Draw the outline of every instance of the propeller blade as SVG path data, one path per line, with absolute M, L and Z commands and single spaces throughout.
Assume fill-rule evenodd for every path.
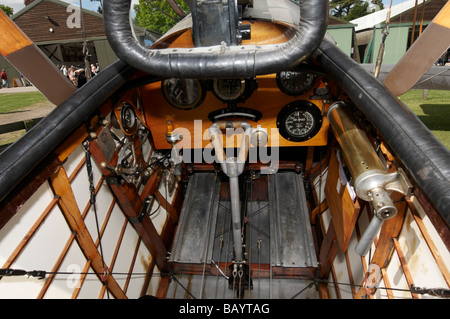
M 450 46 L 450 2 L 447 3 L 436 16 L 421 35 L 409 49 L 386 77 L 383 83 L 394 95 L 398 96 L 404 94 L 414 86 L 417 82 L 430 68 L 435 62 Z
M 76 88 L 48 58 L 8 16 L 0 9 L 0 54 L 5 58 L 47 98 L 51 102 L 56 105 L 59 105 L 75 92 Z
M 167 0 L 167 2 L 174 11 L 178 16 L 183 17 L 186 15 L 178 4 L 175 0 Z

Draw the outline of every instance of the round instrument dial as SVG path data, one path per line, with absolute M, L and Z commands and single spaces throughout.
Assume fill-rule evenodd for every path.
M 230 101 L 234 101 L 238 99 L 242 96 L 244 92 L 246 87 L 246 83 L 245 79 L 216 79 L 213 83 L 213 91 L 216 96 L 223 101 L 227 102 Z
M 162 82 L 162 86 L 163 94 L 166 99 L 170 104 L 176 108 L 183 110 L 190 110 L 195 108 L 199 106 L 202 102 L 206 95 L 206 91 L 203 84 L 199 80 L 195 79 L 186 79 L 170 78 L 172 79 L 167 79 Z
M 120 113 L 120 121 L 123 131 L 128 134 L 133 134 L 136 130 L 137 124 L 137 120 L 136 115 L 134 109 L 131 104 L 127 103 L 123 103 Z
M 318 133 L 322 124 L 322 117 L 320 109 L 315 105 L 308 101 L 299 100 L 288 104 L 281 110 L 277 118 L 277 126 L 281 135 L 289 141 L 300 142 L 310 139 Z
M 293 136 L 299 137 L 304 136 L 313 128 L 314 123 L 314 119 L 311 113 L 299 110 L 297 110 L 290 114 L 289 114 L 285 121 L 286 129 L 289 134 Z
M 315 85 L 316 77 L 312 74 L 300 71 L 282 71 L 278 73 L 276 78 L 278 86 L 283 93 L 293 96 L 298 96 L 307 92 Z

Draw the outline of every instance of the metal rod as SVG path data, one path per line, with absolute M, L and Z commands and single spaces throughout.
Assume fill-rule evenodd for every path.
M 243 258 L 241 238 L 241 214 L 240 210 L 239 189 L 239 180 L 237 176 L 229 178 L 230 194 L 231 201 L 232 223 L 232 228 L 234 245 L 235 257 L 235 262 L 242 262 Z
M 380 230 L 384 221 L 375 216 L 374 216 L 368 226 L 366 230 L 356 246 L 355 251 L 358 255 L 362 256 L 366 255 L 376 236 Z
M 385 41 L 387 37 L 389 34 L 389 27 L 391 11 L 392 4 L 392 0 L 390 0 L 390 5 L 387 12 L 385 24 L 382 30 L 382 38 L 379 50 L 374 72 L 374 78 L 378 78 L 380 71 L 384 53 L 385 47 Z
M 103 13 L 105 28 L 109 43 L 119 58 L 128 63 L 135 68 L 150 74 L 158 74 L 164 77 L 180 77 L 203 78 L 228 77 L 232 78 L 241 77 L 252 77 L 258 75 L 274 73 L 280 70 L 290 67 L 309 57 L 318 47 L 325 34 L 327 27 L 328 1 L 318 0 L 304 0 L 298 8 L 299 12 L 298 27 L 293 28 L 294 33 L 291 39 L 285 43 L 274 45 L 250 46 L 241 47 L 233 46 L 228 46 L 226 52 L 220 53 L 221 46 L 212 46 L 213 51 L 202 48 L 177 48 L 177 50 L 162 50 L 147 49 L 136 40 L 133 36 L 132 28 L 129 22 L 131 0 L 110 0 L 103 3 Z
M 239 176 L 243 171 L 246 160 L 248 155 L 249 139 L 252 129 L 251 125 L 243 121 L 217 121 L 209 129 L 210 138 L 215 150 L 218 162 L 221 164 L 222 170 L 229 178 L 230 197 L 231 201 L 232 223 L 232 228 L 235 258 L 235 262 L 240 263 L 243 261 L 241 227 L 241 213 L 239 193 Z M 225 158 L 219 130 L 228 128 L 240 128 L 244 129 L 242 136 L 241 144 L 239 149 L 238 158 L 230 157 Z

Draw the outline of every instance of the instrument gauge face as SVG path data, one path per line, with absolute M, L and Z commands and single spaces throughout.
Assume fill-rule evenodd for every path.
M 319 131 L 322 125 L 322 115 L 319 108 L 311 102 L 302 100 L 298 100 L 290 103 L 283 108 L 278 115 L 277 120 L 277 126 L 281 135 L 287 140 L 297 142 L 305 141 L 315 136 Z
M 166 99 L 170 104 L 176 108 L 183 110 L 189 110 L 193 109 L 197 107 L 201 104 L 205 97 L 206 91 L 203 84 L 199 80 L 195 79 L 188 79 L 170 78 L 172 79 L 167 79 L 162 82 L 162 88 L 163 94 Z
M 120 113 L 120 119 L 122 127 L 125 133 L 129 134 L 133 134 L 135 132 L 137 125 L 137 120 L 135 112 L 131 104 L 127 103 L 123 103 Z
M 279 89 L 284 93 L 293 96 L 298 96 L 307 92 L 312 89 L 316 81 L 316 77 L 312 74 L 304 72 L 298 71 L 282 71 L 278 73 L 276 78 Z
M 213 83 L 213 91 L 216 96 L 221 100 L 226 102 L 230 101 L 234 101 L 238 99 L 242 96 L 244 92 L 246 87 L 246 83 L 245 79 L 216 79 Z

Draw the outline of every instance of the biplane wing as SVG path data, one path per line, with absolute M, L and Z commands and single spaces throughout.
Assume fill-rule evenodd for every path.
M 384 85 L 393 93 L 398 96 L 405 93 L 417 83 L 422 81 L 422 77 L 442 54 L 450 45 L 450 20 L 448 17 L 450 13 L 450 2 L 447 3 L 436 16 L 422 34 L 400 60 L 392 69 L 383 81 Z
M 450 90 L 450 66 L 436 66 L 432 65 L 420 78 L 418 78 L 416 83 L 413 83 L 411 89 L 419 89 L 442 90 Z M 382 83 L 386 79 L 395 66 L 395 64 L 382 64 L 378 78 Z M 374 64 L 361 64 L 361 67 L 367 71 L 367 72 L 372 73 L 374 69 Z

